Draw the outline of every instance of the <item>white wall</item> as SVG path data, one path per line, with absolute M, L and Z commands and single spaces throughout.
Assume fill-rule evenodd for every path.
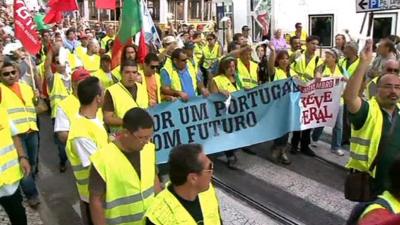
M 233 12 L 234 20 L 234 33 L 238 33 L 242 31 L 241 30 L 242 26 L 247 25 L 250 27 L 251 27 L 251 23 L 250 6 L 250 1 L 248 0 L 232 0 L 232 1 L 234 5 L 234 14 Z M 293 0 L 289 0 L 291 1 Z
M 308 16 L 314 14 L 334 14 L 334 35 L 338 33 L 344 33 L 345 28 L 349 30 L 351 35 L 355 37 L 359 36 L 359 33 L 364 15 L 363 13 L 360 14 L 356 13 L 356 7 L 355 0 L 281 0 L 273 0 L 272 21 L 271 20 L 272 31 L 278 28 L 282 29 L 284 33 L 288 33 L 294 31 L 294 26 L 296 22 L 301 22 L 305 31 L 309 32 Z M 400 21 L 397 24 L 397 33 L 400 33 Z M 366 26 L 362 36 L 366 36 Z M 399 10 L 393 10 L 390 12 L 399 12 Z M 399 15 L 398 16 L 398 20 L 400 20 Z

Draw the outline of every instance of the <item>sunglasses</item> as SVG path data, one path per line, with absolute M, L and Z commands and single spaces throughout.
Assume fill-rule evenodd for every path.
M 398 74 L 400 71 L 399 69 L 391 68 L 387 68 L 386 71 L 388 73 L 393 73 Z
M 159 65 L 150 65 L 150 68 L 154 70 L 158 69 Z
M 16 70 L 12 70 L 14 71 L 3 72 L 2 75 L 3 77 L 7 77 L 11 75 L 15 75 L 16 74 Z
M 203 169 L 204 172 L 212 172 L 214 170 L 214 166 L 213 162 L 210 162 L 210 163 L 207 169 Z

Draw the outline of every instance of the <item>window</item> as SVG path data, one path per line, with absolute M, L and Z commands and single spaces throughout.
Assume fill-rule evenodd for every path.
M 390 36 L 388 35 L 396 34 L 397 14 L 398 13 L 374 13 L 373 18 L 373 27 L 372 34 L 374 43 L 378 43 L 380 39 Z
M 188 10 L 188 18 L 192 20 L 199 19 L 201 19 L 201 1 L 199 0 L 191 0 L 189 1 Z
M 334 15 L 332 14 L 326 14 L 322 15 L 309 15 L 309 30 L 310 35 L 315 35 L 319 37 L 320 39 L 320 46 L 326 48 L 333 47 L 334 43 L 333 39 Z
M 169 9 L 169 11 L 173 16 L 173 18 L 171 19 L 178 20 L 184 20 L 184 0 L 175 0 L 172 2 L 171 0 L 168 5 Z
M 147 2 L 147 6 L 150 14 L 151 14 L 153 20 L 155 20 L 159 21 L 160 17 L 160 0 L 148 0 Z

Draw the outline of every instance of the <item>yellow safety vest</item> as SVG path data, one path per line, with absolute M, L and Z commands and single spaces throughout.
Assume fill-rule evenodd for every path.
M 376 156 L 381 137 L 381 133 L 383 124 L 383 116 L 379 105 L 375 98 L 368 101 L 369 107 L 368 115 L 366 120 L 362 128 L 356 131 L 352 126 L 351 137 L 350 154 L 350 158 L 346 166 L 348 168 L 355 169 L 359 171 L 368 172 L 373 178 L 375 175 L 375 169 L 371 172 L 369 168 Z
M 88 189 L 89 175 L 90 166 L 84 168 L 76 149 L 73 144 L 73 141 L 78 138 L 84 138 L 89 139 L 95 143 L 98 149 L 104 147 L 108 142 L 108 135 L 104 127 L 99 127 L 99 125 L 89 119 L 82 117 L 77 116 L 76 118 L 71 121 L 70 129 L 66 146 L 66 152 L 72 168 L 74 173 L 76 183 L 79 195 L 82 201 L 89 202 L 89 193 Z
M 3 185 L 9 185 L 13 184 L 18 181 L 23 177 L 23 174 L 19 164 L 18 158 L 18 154 L 14 145 L 11 133 L 9 123 L 9 119 L 6 110 L 3 105 L 0 105 L 0 148 L 0 190 Z
M 115 35 L 112 37 L 110 37 L 107 35 L 101 39 L 101 48 L 104 49 L 106 48 L 107 43 L 109 40 L 113 40 L 115 39 Z
M 258 84 L 258 75 L 257 73 L 258 69 L 258 65 L 252 61 L 250 61 L 250 73 L 247 68 L 244 64 L 241 59 L 238 59 L 237 62 L 237 71 L 239 79 L 240 84 L 242 88 L 249 89 L 256 87 Z
M 198 64 L 203 56 L 203 46 L 198 43 L 195 43 L 194 46 L 194 59 L 196 64 Z
M 147 91 L 141 83 L 136 83 L 137 87 L 137 93 L 136 102 L 133 98 L 130 92 L 125 88 L 121 82 L 120 82 L 111 86 L 107 89 L 112 97 L 115 113 L 121 120 L 124 117 L 125 113 L 132 108 L 139 107 L 144 109 L 148 108 L 149 104 L 147 93 Z M 112 133 L 114 133 L 122 129 L 119 125 L 118 127 L 111 127 Z
M 77 116 L 79 111 L 80 105 L 79 99 L 75 96 L 76 95 L 71 94 L 59 103 L 58 107 L 60 107 L 67 117 L 70 122 L 71 123 Z M 101 109 L 100 108 L 97 112 L 96 117 L 100 119 L 98 120 L 103 120 L 103 114 Z
M 302 31 L 300 36 L 300 40 L 302 41 L 306 41 L 308 34 L 307 36 L 307 32 L 303 31 Z M 296 31 L 292 31 L 294 32 L 291 32 L 290 37 L 292 37 L 296 36 Z
M 326 66 L 325 67 L 322 73 L 323 77 L 342 77 L 343 75 L 343 74 L 338 65 L 336 65 L 334 73 L 332 73 L 330 69 Z
M 275 67 L 275 73 L 273 82 L 274 81 L 288 79 L 290 77 L 296 75 L 296 72 L 292 69 L 290 67 L 290 74 L 287 74 L 286 71 L 285 71 L 278 67 Z
M 166 188 L 156 196 L 154 201 L 144 216 L 147 218 L 153 223 L 157 225 L 196 225 L 197 223 L 186 209 L 182 205 L 176 197 Z M 221 220 L 220 217 L 218 200 L 214 189 L 211 183 L 209 189 L 199 194 L 199 198 L 201 209 L 203 216 L 203 225 L 219 225 Z
M 294 71 L 298 74 L 303 81 L 309 81 L 313 79 L 314 79 L 314 75 L 315 71 L 316 68 L 324 62 L 318 56 L 314 55 L 311 59 L 307 65 L 306 63 L 306 59 L 305 54 L 302 54 L 302 55 L 295 59 L 291 66 Z
M 117 67 L 116 67 L 111 71 L 113 75 L 117 78 L 118 81 L 121 81 L 122 77 L 120 69 L 121 69 L 119 64 Z
M 226 76 L 222 74 L 220 75 L 216 75 L 218 76 L 213 77 L 213 79 L 219 91 L 228 91 L 230 93 L 234 92 L 238 90 L 238 88 L 234 86 L 227 76 Z
M 153 201 L 154 197 L 155 171 L 155 145 L 151 143 L 146 144 L 140 152 L 140 164 L 141 170 L 140 178 L 128 159 L 114 143 L 109 143 L 91 156 L 92 165 L 93 165 L 106 184 L 106 191 L 104 208 L 106 220 L 108 225 L 115 225 L 119 224 L 128 225 L 143 225 L 145 221 L 144 214 Z
M 383 194 L 378 196 L 378 199 L 381 199 L 385 201 L 390 205 L 390 209 L 387 209 L 393 212 L 393 214 L 399 214 L 400 212 L 400 202 L 388 191 L 384 191 Z M 373 203 L 366 208 L 360 217 L 361 218 L 362 218 L 370 212 L 376 209 L 385 209 L 385 207 L 379 204 L 375 203 Z
M 182 88 L 181 80 L 179 76 L 179 74 L 177 70 L 172 63 L 172 59 L 168 61 L 168 58 L 163 68 L 160 70 L 166 70 L 171 80 L 171 88 L 176 91 L 180 91 L 184 90 Z M 193 67 L 187 66 L 188 71 L 192 80 L 193 87 L 195 91 L 196 94 L 197 92 L 197 74 Z
M 156 79 L 157 91 L 157 102 L 160 103 L 161 103 L 162 98 L 161 97 L 161 78 L 159 74 L 158 73 L 154 74 L 154 75 Z M 149 96 L 147 90 L 147 86 L 146 79 L 144 73 L 142 69 L 140 69 L 139 72 L 142 78 L 142 84 L 144 88 L 146 91 L 147 97 L 149 100 L 150 102 Z
M 9 117 L 17 127 L 19 134 L 25 133 L 30 130 L 34 131 L 38 131 L 36 120 L 37 119 L 36 112 L 33 100 L 34 100 L 34 93 L 32 89 L 29 85 L 19 82 L 19 85 L 23 101 L 8 87 L 5 85 L 0 83 L 1 90 L 2 94 L 2 103 L 7 110 Z
M 100 57 L 99 55 L 95 55 L 89 56 L 88 54 L 84 54 L 81 59 L 83 64 L 83 67 L 88 71 L 91 73 L 98 71 L 100 67 Z
M 115 84 L 115 80 L 118 80 L 118 78 L 114 76 L 113 72 L 111 72 L 111 74 L 112 78 L 110 79 L 108 75 L 100 68 L 92 75 L 96 77 L 101 81 L 101 82 L 104 88 L 107 88 Z
M 204 46 L 203 48 L 203 52 L 204 58 L 203 67 L 206 69 L 208 69 L 218 60 L 220 48 L 219 44 L 216 43 L 213 48 L 214 49 L 210 49 L 208 45 Z
M 68 54 L 67 59 L 71 69 L 73 70 L 77 67 L 80 66 L 79 60 L 76 55 L 70 52 L 68 52 Z
M 80 45 L 80 46 L 77 47 L 75 53 L 78 58 L 82 60 L 83 57 L 85 57 L 83 56 L 87 54 L 87 48 Z
M 54 76 L 53 82 L 53 86 L 50 93 L 51 116 L 51 118 L 55 118 L 56 114 L 57 108 L 60 102 L 67 97 L 72 93 L 72 89 L 70 88 L 65 87 L 64 83 L 61 77 L 62 75 L 58 73 L 55 73 Z
M 343 59 L 339 61 L 339 65 L 348 72 L 349 76 L 351 77 L 355 72 L 355 71 L 357 68 L 359 64 L 360 59 L 358 58 L 350 65 L 348 65 L 348 60 L 345 58 L 343 58 Z

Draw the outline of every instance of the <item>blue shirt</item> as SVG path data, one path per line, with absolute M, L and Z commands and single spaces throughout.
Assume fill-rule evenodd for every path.
M 189 95 L 189 97 L 192 97 L 196 96 L 196 91 L 193 86 L 192 78 L 190 75 L 188 68 L 186 67 L 184 70 L 178 71 L 178 75 L 179 75 L 182 88 L 182 91 Z M 171 80 L 170 76 L 166 70 L 164 69 L 162 69 L 160 73 L 162 85 L 165 86 L 171 86 L 172 81 Z

